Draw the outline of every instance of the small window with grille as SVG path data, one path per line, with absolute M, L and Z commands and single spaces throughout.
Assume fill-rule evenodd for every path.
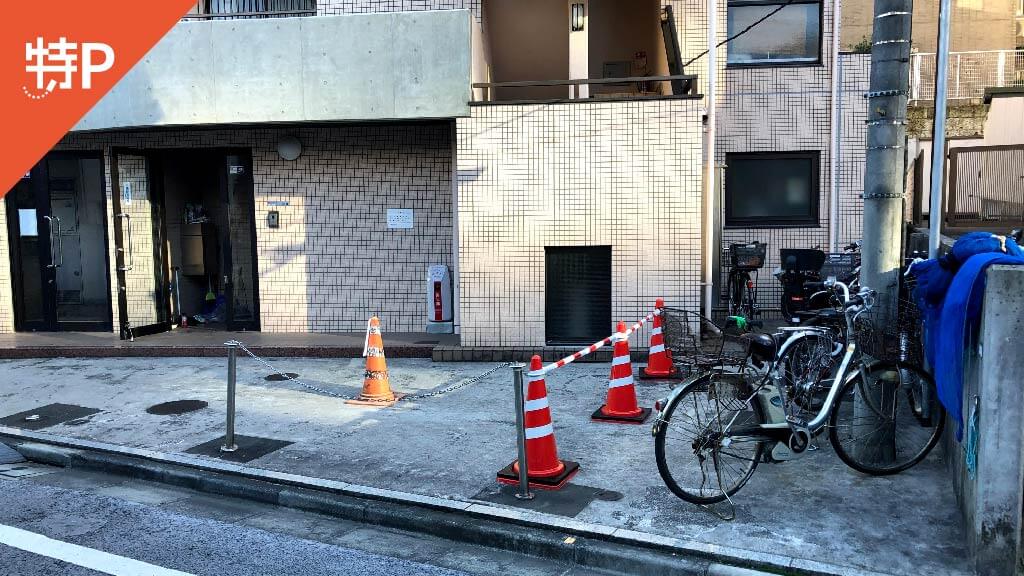
M 576 246 L 572 247 L 545 247 L 545 324 L 546 340 L 548 344 L 589 344 L 608 336 L 612 330 L 611 305 L 611 246 Z

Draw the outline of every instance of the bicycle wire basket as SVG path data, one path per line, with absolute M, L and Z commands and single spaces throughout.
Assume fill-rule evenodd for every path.
M 819 276 L 823 279 L 834 277 L 842 280 L 848 278 L 860 264 L 860 257 L 858 254 L 846 252 L 847 253 L 830 253 L 825 255 L 825 260 L 821 267 Z
M 731 264 L 733 268 L 742 269 L 759 269 L 763 267 L 766 259 L 767 244 L 755 242 L 753 243 L 734 243 L 730 245 L 729 250 Z
M 662 308 L 662 328 L 665 345 L 673 364 L 677 366 L 684 377 L 718 368 L 734 370 L 745 365 L 747 356 L 747 342 L 741 335 L 722 328 L 709 319 L 697 313 L 677 308 Z
M 888 362 L 903 362 L 922 365 L 924 357 L 922 341 L 923 327 L 923 315 L 911 296 L 915 283 L 912 276 L 904 279 L 897 296 L 890 305 L 892 309 L 891 314 L 886 314 L 885 303 L 880 300 L 876 302 L 872 309 L 858 317 L 855 326 L 857 341 L 863 353 L 876 359 Z M 883 322 L 878 321 L 883 314 L 887 316 Z

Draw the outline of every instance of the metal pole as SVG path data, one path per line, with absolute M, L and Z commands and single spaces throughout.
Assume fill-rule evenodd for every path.
M 226 432 L 223 444 L 220 449 L 223 452 L 235 452 L 238 448 L 235 442 L 235 406 L 236 384 L 236 368 L 237 360 L 238 342 L 234 341 L 230 341 L 225 343 L 228 348 L 227 400 L 226 423 Z
M 512 365 L 515 396 L 518 457 L 519 491 L 515 494 L 515 498 L 528 500 L 534 497 L 529 488 L 525 423 L 525 396 L 523 384 L 523 364 Z
M 716 127 L 717 42 L 717 0 L 707 0 L 707 45 L 708 79 L 705 97 L 707 106 L 706 117 L 706 136 L 705 179 L 706 177 L 704 211 L 705 233 L 703 288 L 704 312 L 707 317 L 712 317 L 713 297 L 714 254 L 721 249 L 713 244 L 715 235 L 711 229 L 714 221 L 715 205 Z
M 930 185 L 929 232 L 929 258 L 937 258 L 941 242 L 942 202 L 945 188 L 943 180 L 945 164 L 946 136 L 945 132 L 947 105 L 950 16 L 951 6 L 950 0 L 940 0 L 935 76 L 934 115 Z

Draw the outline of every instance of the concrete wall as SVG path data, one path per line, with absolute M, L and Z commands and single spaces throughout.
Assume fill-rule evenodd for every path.
M 1022 551 L 1022 487 L 1024 480 L 1024 391 L 1020 384 L 1024 377 L 1024 364 L 1020 360 L 1020 350 L 1024 348 L 1024 293 L 1019 289 L 1024 283 L 1024 267 L 993 266 L 988 269 L 980 335 L 971 338 L 965 352 L 963 407 L 965 425 L 964 444 L 956 443 L 952 436 L 953 422 L 947 437 L 947 461 L 966 527 L 965 534 L 978 576 L 1005 576 L 1024 573 L 1024 555 Z M 978 419 L 976 472 L 972 476 L 967 469 L 965 458 L 966 443 L 973 441 L 967 431 L 967 425 L 976 403 Z
M 247 147 L 252 149 L 261 329 L 270 332 L 320 332 L 364 330 L 367 315 L 378 312 L 387 331 L 421 331 L 425 325 L 424 282 L 429 264 L 452 264 L 452 127 L 450 122 L 417 124 L 240 129 L 73 133 L 61 142 L 60 148 L 106 150 L 108 208 L 110 204 L 109 150 L 112 146 L 150 149 L 175 148 Z M 282 160 L 276 153 L 276 141 L 285 134 L 295 134 L 305 146 L 302 156 L 294 162 Z M 407 230 L 386 228 L 387 208 L 414 208 L 414 228 Z M 280 211 L 281 227 L 273 230 L 266 225 L 269 210 Z M 119 326 L 118 309 L 114 306 L 114 326 Z M 287 206 L 272 206 L 270 202 L 286 202 Z M 3 283 L 3 290 L 9 290 L 10 281 Z
M 462 343 L 469 346 L 490 345 L 543 346 L 545 338 L 545 246 L 611 245 L 612 249 L 612 318 L 634 321 L 651 310 L 656 297 L 664 297 L 669 305 L 691 309 L 699 308 L 701 236 L 701 132 L 698 99 L 667 99 L 642 101 L 473 106 L 471 118 L 458 119 L 458 223 Z
M 951 26 L 950 49 L 956 51 L 1015 49 L 1016 45 L 1015 36 L 1015 15 L 1017 0 L 952 0 L 953 10 Z M 842 28 L 841 41 L 843 49 L 850 49 L 865 38 L 870 40 L 872 31 L 873 5 L 872 0 L 845 0 L 842 4 Z M 919 0 L 914 3 L 912 47 L 918 52 L 935 52 L 939 0 Z
M 96 130 L 127 127 L 241 123 L 443 118 L 468 115 L 471 75 L 471 16 L 467 10 L 449 10 L 363 15 L 180 22 L 76 125 L 75 130 Z

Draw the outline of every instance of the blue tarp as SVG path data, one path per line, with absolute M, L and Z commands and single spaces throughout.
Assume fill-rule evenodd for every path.
M 1024 252 L 1012 239 L 985 232 L 974 232 L 959 238 L 950 253 L 941 258 L 924 261 L 914 266 L 913 271 L 918 283 L 914 296 L 925 317 L 925 333 L 926 355 L 934 371 L 939 399 L 957 424 L 956 437 L 958 441 L 962 439 L 963 431 L 962 401 L 964 348 L 966 336 L 976 334 L 980 323 L 985 280 L 985 270 L 992 264 L 1024 265 Z

